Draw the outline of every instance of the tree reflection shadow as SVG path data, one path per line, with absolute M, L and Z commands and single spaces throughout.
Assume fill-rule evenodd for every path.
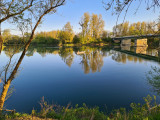
M 104 63 L 103 60 L 103 56 L 104 58 L 102 51 L 99 50 L 94 48 L 92 49 L 87 47 L 83 50 L 85 51 L 83 55 L 79 55 L 82 57 L 81 65 L 82 63 L 82 68 L 84 69 L 84 73 L 86 74 L 90 73 L 90 71 L 93 73 L 98 72 L 96 71 L 100 72 L 102 67 Z
M 9 59 L 7 63 L 5 63 L 7 64 L 3 66 L 0 72 L 0 81 L 1 79 L 0 86 L 0 90 L 1 94 L 0 99 L 0 110 L 3 110 L 4 104 L 4 103 L 11 95 L 13 91 L 13 87 L 11 87 L 11 83 L 14 78 L 16 77 L 20 63 L 19 61 L 16 65 L 16 61 L 15 63 L 13 58 L 14 56 L 17 52 L 18 51 L 19 51 L 21 47 L 19 47 L 15 46 L 17 47 L 12 47 L 12 49 L 8 49 L 5 54 L 7 55 Z
M 67 48 L 63 47 L 61 48 L 60 48 L 58 53 L 59 55 L 66 64 L 67 64 L 70 68 L 72 64 L 74 59 L 73 48 Z
M 110 51 L 112 54 L 112 59 L 116 61 L 117 62 L 125 64 L 127 63 L 127 61 L 133 62 L 132 61 L 135 63 L 140 62 L 138 63 L 143 63 L 141 62 L 146 61 L 140 57 L 138 57 L 124 53 L 123 53 L 116 51 Z

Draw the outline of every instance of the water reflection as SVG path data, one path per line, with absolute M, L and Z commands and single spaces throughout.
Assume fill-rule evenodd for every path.
M 0 72 L 0 89 L 1 87 L 0 92 L 1 93 L 0 100 L 0 110 L 3 110 L 4 104 L 4 103 L 9 97 L 12 93 L 13 92 L 13 88 L 11 87 L 11 83 L 14 78 L 16 77 L 18 70 L 19 67 L 21 63 L 21 59 L 22 59 L 24 58 L 20 58 L 18 62 L 17 61 L 17 65 L 16 62 L 13 62 L 13 58 L 15 54 L 19 52 L 21 47 L 19 46 L 13 46 L 12 48 L 8 47 L 4 50 L 6 50 L 5 53 L 6 55 L 9 59 L 7 63 L 5 63 L 7 64 L 3 66 Z
M 121 50 L 125 50 L 130 51 L 131 47 L 130 45 L 124 45 L 126 46 L 121 46 Z
M 132 52 L 138 54 L 142 54 L 151 56 L 160 57 L 160 51 L 157 49 L 151 49 L 147 46 L 141 47 L 134 47 L 127 45 L 126 46 L 122 46 L 119 48 L 121 49 L 119 50 Z M 116 49 L 119 49 L 118 45 L 117 47 L 113 47 Z
M 132 62 L 132 61 L 136 63 L 138 62 L 141 63 L 144 61 L 147 61 L 143 59 L 142 58 L 127 54 L 115 51 L 111 51 L 112 53 L 112 59 L 116 61 L 117 62 L 123 63 L 126 64 L 128 60 L 129 61 Z
M 157 57 L 157 61 L 159 57 L 159 53 L 158 50 L 154 49 L 150 49 L 146 47 L 137 47 L 121 46 L 121 49 L 122 51 L 113 50 L 110 48 L 100 47 L 102 48 L 92 47 L 85 47 L 87 46 L 79 47 L 62 47 L 58 48 L 54 47 L 37 47 L 31 46 L 26 53 L 26 57 L 27 55 L 29 57 L 34 55 L 34 53 L 38 53 L 43 57 L 44 57 L 48 54 L 59 55 L 66 64 L 67 66 L 71 67 L 73 63 L 75 56 L 77 56 L 81 57 L 81 61 L 80 64 L 81 64 L 84 71 L 84 73 L 88 73 L 92 72 L 92 73 L 100 71 L 103 66 L 104 62 L 103 61 L 104 57 L 107 57 L 112 56 L 112 59 L 118 62 L 126 63 L 128 61 L 141 62 L 146 61 L 151 58 L 153 55 L 153 57 Z M 13 53 L 15 54 L 20 53 L 23 51 L 22 47 L 8 46 L 4 48 L 4 52 L 8 57 Z M 145 54 L 150 56 L 146 56 L 145 55 L 146 60 L 137 54 Z M 127 54 L 122 52 L 124 50 L 125 51 L 129 51 Z M 78 53 L 82 53 L 83 54 L 78 54 Z
M 155 91 L 159 96 L 160 94 L 160 68 L 155 66 L 150 68 L 152 69 L 146 74 L 148 82 L 151 86 L 153 88 L 151 89 L 154 93 Z
M 101 48 L 93 47 L 85 47 L 87 46 L 79 47 L 62 47 L 58 48 L 54 47 L 55 48 L 49 47 L 39 47 L 31 46 L 28 50 L 27 52 L 24 52 L 21 46 L 6 46 L 3 50 L 4 54 L 8 57 L 8 61 L 5 66 L 4 64 L 3 67 L 5 69 L 1 69 L 0 79 L 0 83 L 1 87 L 0 86 L 1 91 L 0 104 L 0 109 L 3 109 L 4 104 L 5 100 L 9 97 L 6 96 L 10 96 L 13 90 L 11 86 L 11 82 L 15 79 L 16 76 L 22 61 L 23 61 L 24 55 L 28 57 L 34 56 L 35 53 L 37 53 L 43 57 L 47 56 L 48 54 L 57 55 L 61 58 L 64 63 L 69 67 L 73 67 L 72 66 L 76 57 L 78 57 L 79 60 L 80 58 L 80 64 L 78 64 L 78 67 L 81 67 L 85 74 L 93 73 L 97 72 L 97 73 L 102 71 L 102 67 L 104 66 L 104 58 L 110 58 L 115 62 L 126 64 L 128 63 L 126 62 L 132 62 L 137 63 L 137 62 L 141 63 L 148 60 L 137 56 L 135 55 L 137 54 L 132 55 L 117 51 L 111 49 L 106 47 L 99 47 Z M 141 51 L 137 53 L 142 53 L 151 54 L 155 56 L 159 55 L 158 54 L 156 50 L 150 50 L 146 48 L 135 48 L 134 49 L 130 48 L 121 48 L 121 50 L 128 50 L 132 51 L 133 49 L 134 53 L 136 49 L 136 51 Z M 155 91 L 160 92 L 159 86 L 156 81 L 154 82 L 150 82 L 150 84 L 156 88 Z M 16 61 L 13 59 L 16 54 L 21 54 L 20 58 Z M 83 54 L 77 54 L 78 52 Z
M 66 66 L 67 64 L 70 68 L 73 62 L 74 56 L 73 52 L 73 48 L 67 48 L 61 47 L 59 50 L 58 55 L 59 53 L 59 55 L 66 64 Z
M 135 53 L 140 54 L 147 54 L 147 47 L 135 47 Z
M 96 71 L 100 72 L 102 67 L 104 63 L 103 61 L 103 57 L 105 57 L 105 56 L 104 52 L 99 49 L 86 47 L 81 49 L 84 51 L 84 54 L 80 55 L 82 59 L 81 64 L 85 74 L 91 73 L 89 72 L 91 71 L 93 73 L 98 72 Z

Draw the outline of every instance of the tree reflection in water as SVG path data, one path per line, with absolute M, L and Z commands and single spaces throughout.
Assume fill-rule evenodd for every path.
M 13 58 L 14 58 L 14 55 L 19 52 L 21 47 L 17 46 L 15 46 L 11 48 L 10 47 L 5 49 L 7 49 L 7 51 L 5 51 L 6 57 L 7 55 L 9 59 L 7 63 L 5 63 L 7 64 L 3 66 L 0 72 L 0 94 L 1 92 L 0 99 L 0 110 L 3 110 L 4 104 L 4 103 L 11 95 L 14 89 L 13 88 L 11 85 L 12 80 L 16 77 L 19 69 L 18 70 L 20 63 L 21 65 L 21 62 L 17 62 L 17 65 L 16 63 Z
M 146 74 L 148 82 L 152 87 L 152 91 L 155 92 L 159 95 L 160 95 L 160 68 L 158 67 L 151 67 L 151 70 Z
M 123 53 L 115 51 L 111 51 L 113 50 L 109 51 L 112 53 L 112 59 L 116 61 L 117 62 L 126 64 L 128 60 L 129 61 L 132 62 L 133 60 L 136 64 L 137 62 L 142 63 L 144 60 L 145 62 L 145 60 L 139 57 L 138 57 L 131 55 L 130 55 Z
M 70 68 L 72 64 L 74 59 L 73 48 L 68 48 L 62 47 L 61 49 L 60 47 L 58 54 L 59 52 L 59 55 L 66 64 L 67 64 Z
M 83 47 L 85 48 L 80 49 L 84 51 L 84 54 L 80 55 L 82 58 L 81 65 L 82 63 L 82 69 L 84 69 L 84 73 L 86 74 L 90 73 L 90 71 L 93 73 L 98 72 L 96 71 L 100 72 L 102 67 L 104 63 L 103 61 L 104 53 L 99 49 L 87 47 Z
M 66 64 L 67 66 L 71 67 L 73 63 L 75 56 L 79 56 L 81 59 L 80 65 L 82 66 L 82 70 L 83 70 L 85 74 L 89 74 L 90 72 L 94 73 L 97 72 L 101 72 L 101 70 L 104 64 L 104 58 L 107 57 L 111 57 L 113 61 L 119 62 L 125 64 L 128 62 L 140 62 L 146 61 L 145 59 L 124 53 L 116 51 L 106 47 L 99 47 L 101 48 L 95 47 L 89 47 L 85 46 L 79 47 L 59 47 L 61 48 L 55 47 L 40 47 L 30 46 L 30 47 L 26 52 L 26 54 L 24 54 L 23 48 L 22 50 L 21 47 L 15 46 L 6 46 L 3 51 L 9 59 L 8 63 L 1 69 L 0 77 L 1 81 L 0 82 L 1 88 L 0 93 L 1 91 L 0 104 L 0 109 L 3 109 L 4 104 L 5 100 L 9 97 L 6 96 L 10 96 L 13 90 L 11 86 L 11 83 L 16 76 L 19 69 L 19 67 L 24 57 L 24 55 L 28 56 L 29 57 L 34 55 L 34 53 L 37 53 L 44 57 L 48 54 L 59 55 Z M 152 74 L 148 74 L 150 75 L 149 83 L 153 86 L 154 90 L 155 91 L 159 93 L 160 91 L 159 73 L 158 69 L 153 69 L 153 72 L 149 72 L 152 73 L 154 72 L 159 74 L 153 76 Z M 20 58 L 19 58 L 18 62 L 14 62 L 13 57 L 13 56 L 18 53 L 22 53 Z M 84 53 L 82 54 L 77 54 L 78 51 Z

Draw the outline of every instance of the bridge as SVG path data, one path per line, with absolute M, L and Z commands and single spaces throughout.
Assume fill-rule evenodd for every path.
M 155 37 L 160 38 L 160 34 L 156 35 L 148 34 L 150 35 L 146 35 L 134 36 L 130 36 L 118 37 L 114 37 L 111 39 L 116 40 L 120 40 L 131 39 L 135 39 L 146 38 L 150 38 Z
M 160 38 L 160 34 L 154 34 L 156 35 L 148 34 L 150 35 L 146 35 L 134 36 L 130 36 L 118 37 L 114 37 L 112 38 L 114 42 L 118 43 L 121 42 L 121 46 L 131 46 L 131 39 L 134 40 L 134 46 L 148 46 L 147 41 L 148 38 Z

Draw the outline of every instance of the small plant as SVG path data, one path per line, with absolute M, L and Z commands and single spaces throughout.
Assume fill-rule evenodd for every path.
M 39 104 L 40 104 L 41 107 L 40 116 L 46 118 L 46 116 L 48 112 L 53 110 L 53 105 L 49 105 L 44 99 L 44 97 L 42 97 L 42 99 Z

